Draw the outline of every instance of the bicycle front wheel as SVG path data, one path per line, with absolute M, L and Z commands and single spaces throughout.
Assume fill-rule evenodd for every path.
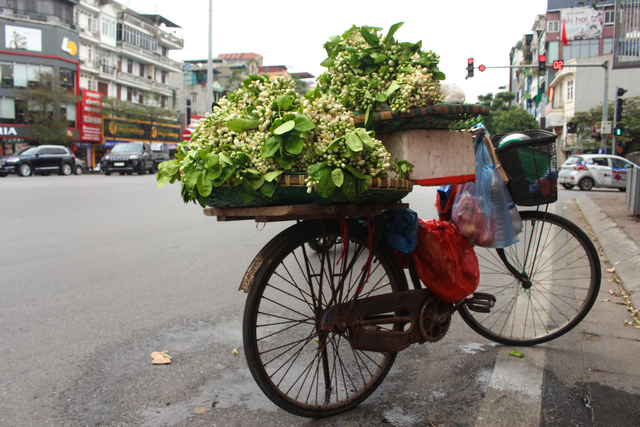
M 357 350 L 352 348 L 349 341 L 349 331 L 320 329 L 322 314 L 329 308 L 352 301 L 366 277 L 364 266 L 371 260 L 370 274 L 360 294 L 360 298 L 406 290 L 407 286 L 405 275 L 394 253 L 381 241 L 369 258 L 369 236 L 362 226 L 354 224 L 349 231 L 349 241 L 343 243 L 344 236 L 338 221 L 328 220 L 323 224 L 319 221 L 304 221 L 288 229 L 273 239 L 275 249 L 267 256 L 252 282 L 246 302 L 243 324 L 243 340 L 248 365 L 255 380 L 267 397 L 284 410 L 300 416 L 316 418 L 331 416 L 352 409 L 364 400 L 381 384 L 395 360 L 396 354 Z M 310 241 L 316 243 L 320 252 L 308 248 Z
M 559 337 L 573 329 L 586 316 L 596 300 L 600 286 L 601 270 L 597 251 L 589 238 L 577 225 L 558 215 L 537 211 L 521 211 L 523 230 L 517 243 L 507 248 L 497 250 L 475 247 L 480 267 L 480 284 L 477 292 L 485 292 L 495 296 L 496 302 L 490 313 L 473 312 L 465 306 L 460 310 L 461 316 L 469 326 L 481 335 L 491 340 L 507 345 L 523 346 L 544 343 Z

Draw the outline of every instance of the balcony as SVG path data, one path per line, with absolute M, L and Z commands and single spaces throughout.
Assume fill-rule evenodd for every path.
M 91 37 L 97 40 L 101 39 L 100 38 L 100 34 L 99 31 L 94 31 L 88 28 L 84 27 L 78 27 L 80 36 L 86 36 Z
M 162 83 L 155 80 L 149 77 L 144 77 L 132 74 L 127 73 L 122 71 L 116 71 L 116 77 L 126 84 L 133 84 L 139 88 L 144 90 L 159 91 L 169 91 L 169 87 L 168 84 Z
M 13 8 L 3 7 L 5 8 L 0 8 L 0 16 L 7 17 L 11 19 L 17 19 L 35 21 L 44 22 L 56 25 L 73 30 L 77 29 L 73 22 L 58 16 L 43 13 L 39 13 Z
M 159 64 L 164 66 L 169 72 L 180 72 L 182 69 L 182 64 L 179 62 L 163 56 L 159 54 L 140 48 L 134 45 L 127 42 L 122 41 L 118 41 L 117 44 L 118 47 L 126 51 L 133 52 L 141 57 L 145 58 L 150 61 L 154 61 Z

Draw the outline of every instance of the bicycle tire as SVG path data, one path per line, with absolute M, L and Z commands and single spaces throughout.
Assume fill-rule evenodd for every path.
M 601 270 L 598 254 L 591 240 L 577 225 L 558 215 L 537 211 L 522 211 L 523 232 L 519 236 L 521 241 L 505 249 L 476 248 L 480 267 L 480 284 L 477 291 L 493 294 L 497 301 L 490 313 L 473 312 L 465 306 L 459 312 L 465 322 L 475 331 L 486 338 L 505 345 L 524 346 L 539 344 L 555 339 L 569 332 L 583 320 L 597 299 L 601 278 Z M 503 259 L 507 261 L 520 272 L 526 272 L 531 285 L 518 279 L 509 271 Z
M 394 362 L 396 354 L 354 350 L 349 343 L 347 335 L 332 331 L 319 332 L 318 326 L 322 312 L 336 301 L 344 302 L 351 299 L 363 274 L 361 267 L 368 259 L 368 235 L 362 226 L 351 227 L 346 252 L 343 251 L 340 223 L 336 220 L 323 221 L 326 235 L 337 243 L 318 254 L 307 247 L 308 242 L 323 238 L 321 221 L 303 221 L 282 232 L 269 243 L 275 249 L 268 254 L 252 281 L 246 303 L 243 320 L 243 343 L 248 366 L 257 384 L 268 398 L 279 407 L 295 415 L 312 418 L 324 418 L 350 410 L 366 399 L 383 381 Z M 372 257 L 371 274 L 360 297 L 407 290 L 406 278 L 395 254 L 381 241 Z M 343 287 L 338 287 L 341 270 L 345 279 Z M 319 281 L 323 277 L 322 288 Z

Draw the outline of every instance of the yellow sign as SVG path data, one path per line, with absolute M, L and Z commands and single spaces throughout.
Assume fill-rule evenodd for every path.
M 61 50 L 67 52 L 68 54 L 72 56 L 76 55 L 76 54 L 78 50 L 77 45 L 66 37 L 64 37 L 62 41 Z

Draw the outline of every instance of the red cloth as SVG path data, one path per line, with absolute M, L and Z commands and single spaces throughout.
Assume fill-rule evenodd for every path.
M 564 46 L 565 46 L 569 43 L 568 42 L 566 31 L 566 24 L 564 19 L 562 22 L 562 27 L 561 40 Z

